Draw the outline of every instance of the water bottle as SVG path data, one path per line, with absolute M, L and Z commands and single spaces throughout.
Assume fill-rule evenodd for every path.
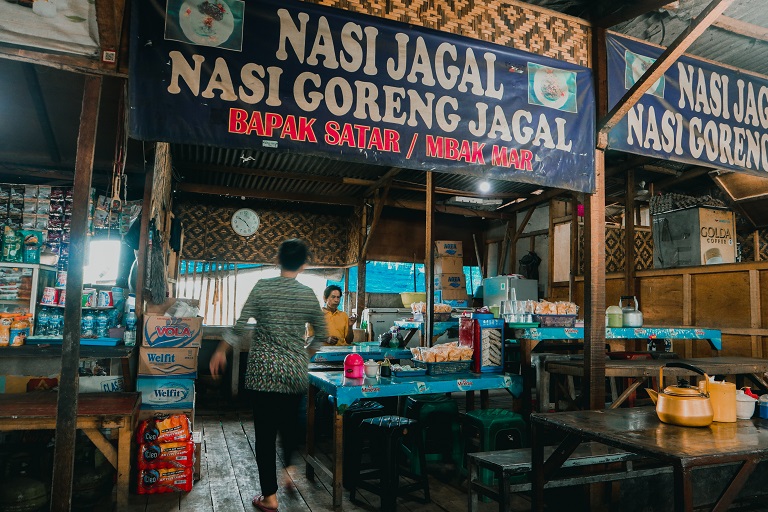
M 108 316 L 106 311 L 101 311 L 96 315 L 95 322 L 95 330 L 96 336 L 102 338 L 106 338 L 108 333 Z
M 48 331 L 48 335 L 52 336 L 61 337 L 63 334 L 63 312 L 58 308 L 54 308 L 50 314 Z
M 89 310 L 83 310 L 81 325 L 81 336 L 86 337 L 93 337 L 95 332 L 94 329 L 94 318 L 93 313 Z
M 125 318 L 126 328 L 124 335 L 124 342 L 126 346 L 134 346 L 136 342 L 136 330 L 137 318 L 134 309 L 130 309 Z
M 50 334 L 50 325 L 51 315 L 47 307 L 43 307 L 37 315 L 37 326 L 35 331 L 35 335 L 40 336 L 46 336 Z

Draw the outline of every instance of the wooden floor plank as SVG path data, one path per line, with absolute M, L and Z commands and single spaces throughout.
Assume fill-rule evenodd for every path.
M 193 490 L 180 496 L 180 507 L 181 511 L 210 512 L 214 510 L 211 496 L 210 479 L 208 478 L 206 441 L 203 437 L 201 452 L 200 470 L 201 476 L 200 480 L 194 482 Z
M 235 475 L 234 464 L 241 465 L 240 461 L 231 461 L 223 429 L 218 416 L 208 416 L 198 415 L 196 423 L 202 426 L 203 434 L 206 441 L 206 453 L 208 457 L 208 478 L 211 491 L 211 500 L 215 512 L 242 512 L 246 510 L 243 504 Z M 249 511 L 252 508 L 249 503 Z

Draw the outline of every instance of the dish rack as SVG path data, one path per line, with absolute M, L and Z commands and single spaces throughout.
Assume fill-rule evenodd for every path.
M 460 361 L 436 362 L 426 362 L 412 358 L 413 365 L 418 368 L 426 368 L 426 375 L 442 375 L 458 373 L 469 373 L 472 360 Z

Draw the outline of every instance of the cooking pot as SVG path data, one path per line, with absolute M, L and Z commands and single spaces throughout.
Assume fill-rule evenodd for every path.
M 704 389 L 702 393 L 698 388 L 685 383 L 679 383 L 675 386 L 668 386 L 662 391 L 657 391 L 649 388 L 645 389 L 656 405 L 656 411 L 659 418 L 662 422 L 676 425 L 698 427 L 707 426 L 712 423 L 714 414 L 709 395 L 709 376 L 700 369 L 690 364 L 679 362 L 671 362 L 659 369 L 659 387 L 663 381 L 663 367 L 673 367 L 689 369 L 704 376 Z
M 643 316 L 639 309 L 638 302 L 635 296 L 622 296 L 619 305 L 622 309 L 622 319 L 623 327 L 641 327 L 643 324 Z M 624 306 L 622 304 L 625 299 L 632 299 L 634 302 L 634 308 L 630 305 Z

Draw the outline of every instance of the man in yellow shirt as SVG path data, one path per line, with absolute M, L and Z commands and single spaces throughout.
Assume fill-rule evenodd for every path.
M 338 309 L 341 299 L 341 288 L 336 285 L 330 285 L 324 291 L 325 306 L 322 308 L 325 316 L 328 333 L 327 343 L 333 345 L 345 345 L 353 343 L 353 327 L 356 321 L 356 315 L 350 317 L 344 312 Z

